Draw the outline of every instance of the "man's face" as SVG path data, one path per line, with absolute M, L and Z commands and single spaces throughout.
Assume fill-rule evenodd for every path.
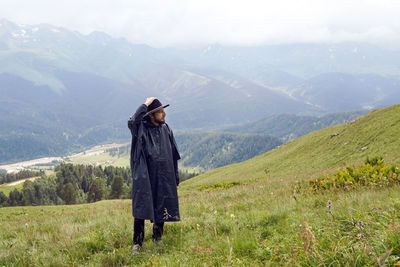
M 165 123 L 165 119 L 166 115 L 164 108 L 162 108 L 162 109 L 152 114 L 154 118 L 154 121 L 158 123 Z

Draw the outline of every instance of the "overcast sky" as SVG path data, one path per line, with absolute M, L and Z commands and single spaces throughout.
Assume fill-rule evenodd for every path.
M 253 45 L 277 43 L 308 42 L 367 41 L 377 43 L 388 43 L 400 47 L 400 0 L 394 0 L 239 0 L 75 0 L 61 1 L 51 0 L 0 0 L 0 18 L 4 18 L 20 24 L 32 24 L 47 23 L 79 31 L 86 34 L 96 30 L 105 32 L 115 37 L 124 37 L 135 43 L 143 43 L 158 47 L 164 46 L 218 43 L 228 45 Z

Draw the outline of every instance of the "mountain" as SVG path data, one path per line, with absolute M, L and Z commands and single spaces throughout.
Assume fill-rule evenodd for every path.
M 126 140 L 129 135 L 128 131 L 121 133 L 118 129 L 122 128 L 122 121 L 116 126 L 114 122 L 130 112 L 131 99 L 138 99 L 136 92 L 130 90 L 128 86 L 104 78 L 86 74 L 59 72 L 58 75 L 68 89 L 62 93 L 58 93 L 45 86 L 38 86 L 17 76 L 6 74 L 0 74 L 0 92 L 2 96 L 0 103 L 0 145 L 1 149 L 0 156 L 0 163 L 24 160 L 40 157 L 60 155 L 100 143 L 115 140 Z
M 275 115 L 253 122 L 235 126 L 226 127 L 221 130 L 225 132 L 231 132 L 253 134 L 264 134 L 277 137 L 286 142 L 287 141 L 292 140 L 309 133 L 327 127 L 352 121 L 364 114 L 368 111 L 354 111 L 352 112 L 334 113 L 322 116 L 323 117 L 307 116 L 300 116 L 292 114 L 285 114 Z
M 48 154 L 63 154 L 68 151 L 99 143 L 129 139 L 129 132 L 126 128 L 126 121 L 147 96 L 158 96 L 162 102 L 171 104 L 167 111 L 167 120 L 174 130 L 214 130 L 227 125 L 234 125 L 252 122 L 274 115 L 290 113 L 298 115 L 316 115 L 390 105 L 398 101 L 399 53 L 367 44 L 304 44 L 249 47 L 226 47 L 215 45 L 204 48 L 154 48 L 141 44 L 133 44 L 122 38 L 117 39 L 99 31 L 86 35 L 67 29 L 46 24 L 32 25 L 19 25 L 3 19 L 0 23 L 0 83 L 2 87 L 0 97 L 1 143 L 6 146 L 0 159 L 2 163 Z M 22 147 L 28 152 L 21 152 Z
M 373 73 L 378 75 L 387 76 L 391 75 L 397 77 L 400 73 L 400 52 L 395 50 L 391 50 L 365 43 L 356 43 L 346 42 L 344 43 L 315 43 L 289 44 L 240 47 L 236 46 L 226 47 L 218 44 L 210 45 L 206 48 L 202 48 L 181 50 L 175 50 L 176 56 L 180 56 L 193 65 L 216 68 L 235 73 L 252 80 L 261 79 L 265 75 L 269 75 L 280 71 L 281 74 L 285 73 L 293 78 L 302 79 L 308 79 L 320 74 L 334 72 L 357 74 Z M 265 81 L 267 86 L 272 85 Z
M 188 107 L 184 104 L 195 105 L 209 94 L 210 87 L 224 98 L 210 109 L 225 110 L 237 101 L 229 97 L 236 94 L 240 100 L 250 96 L 249 103 L 255 103 L 267 115 L 283 113 L 288 105 L 297 113 L 327 113 L 325 107 L 313 108 L 306 103 L 318 105 L 318 96 L 316 104 L 301 98 L 294 102 L 291 93 L 288 98 L 281 94 L 270 99 L 272 89 L 288 94 L 289 88 L 296 88 L 306 81 L 314 82 L 314 77 L 326 73 L 345 73 L 352 74 L 369 73 L 385 77 L 400 75 L 400 53 L 371 45 L 355 43 L 274 45 L 255 47 L 226 47 L 215 45 L 204 48 L 178 49 L 157 49 L 144 45 L 132 44 L 123 39 L 115 39 L 101 32 L 94 32 L 88 35 L 84 35 L 46 24 L 21 26 L 5 20 L 1 20 L 0 38 L 3 48 L 0 59 L 3 63 L 0 67 L 0 71 L 14 74 L 40 85 L 47 85 L 52 89 L 58 91 L 65 90 L 65 85 L 54 72 L 59 71 L 90 73 L 128 84 L 138 85 L 149 94 L 156 94 L 168 101 L 178 99 L 182 94 L 191 95 L 193 99 L 177 100 L 178 121 L 191 124 L 194 120 L 187 117 Z M 219 84 L 213 72 L 224 73 L 224 80 L 230 80 L 229 84 Z M 251 110 L 242 109 L 239 114 L 246 113 L 250 115 Z M 196 125 L 195 127 L 206 127 L 216 123 L 217 119 L 209 125 Z M 237 90 L 235 83 L 244 85 L 241 90 Z M 333 79 L 322 75 L 322 80 L 326 77 L 326 84 Z M 233 121 L 232 117 L 220 116 L 229 121 Z M 342 108 L 339 104 L 335 111 L 344 111 Z M 205 101 L 211 106 L 215 101 Z M 199 89 L 205 93 L 199 95 Z M 278 106 L 269 108 L 269 104 Z M 203 121 L 197 118 L 196 123 Z
M 319 107 L 327 112 L 339 112 L 344 110 L 355 109 L 355 110 L 368 109 L 381 106 L 389 106 L 400 102 L 400 96 L 399 92 L 400 84 L 400 78 L 385 77 L 374 74 L 355 74 L 333 73 L 325 73 L 314 77 L 296 86 L 289 89 L 291 95 L 297 99 L 310 103 Z
M 188 49 L 183 56 L 190 64 L 211 69 L 217 69 L 236 74 L 260 86 L 264 86 L 284 93 L 298 101 L 312 105 L 316 108 L 313 115 L 317 113 L 322 114 L 360 109 L 382 107 L 398 103 L 399 93 L 391 93 L 394 88 L 398 88 L 400 73 L 400 52 L 387 49 L 364 43 L 338 43 L 336 44 L 303 44 L 269 45 L 254 47 L 225 47 L 217 44 L 211 45 L 204 49 L 192 50 Z M 333 101 L 330 96 L 334 96 Z
M 294 100 L 284 94 L 257 85 L 235 75 L 221 71 L 196 69 L 197 70 L 186 73 L 175 79 L 173 85 L 168 87 L 162 93 L 167 100 L 171 100 L 175 107 L 171 109 L 172 124 L 180 129 L 207 128 L 214 128 L 222 125 L 250 121 L 257 119 L 262 118 L 263 114 L 273 114 L 285 112 L 290 112 L 297 113 L 306 110 L 312 113 L 313 107 L 302 102 Z
M 282 142 L 277 138 L 271 136 L 263 135 L 238 134 L 213 132 L 207 133 L 178 133 L 176 135 L 176 140 L 182 159 L 180 163 L 184 166 L 194 168 L 198 167 L 202 170 L 208 170 L 227 165 L 243 161 L 268 151 L 282 144 Z
M 243 105 L 253 103 L 256 108 L 269 113 L 279 112 L 279 106 L 269 108 L 264 102 L 273 104 L 282 101 L 282 105 L 290 105 L 294 111 L 299 112 L 307 108 L 305 104 L 294 101 L 286 96 L 252 84 L 250 88 L 244 87 L 240 89 L 209 77 L 192 71 L 181 64 L 182 60 L 169 53 L 143 45 L 131 44 L 123 39 L 114 39 L 104 33 L 96 32 L 89 35 L 82 35 L 76 32 L 71 32 L 65 29 L 44 24 L 33 26 L 19 26 L 2 19 L 1 24 L 0 39 L 4 46 L 0 59 L 2 63 L 0 67 L 0 73 L 7 73 L 15 75 L 32 82 L 36 85 L 43 85 L 59 93 L 70 90 L 63 79 L 59 76 L 59 72 L 90 74 L 132 86 L 132 90 L 143 92 L 142 99 L 146 96 L 154 94 L 167 101 L 175 101 L 177 121 L 190 128 L 195 127 L 203 127 L 217 124 L 221 119 L 231 121 L 237 116 L 243 114 L 248 116 L 251 112 L 236 105 L 235 109 L 229 108 L 238 103 L 238 99 L 247 101 Z M 201 118 L 194 118 L 188 114 L 194 108 L 202 108 L 217 113 L 228 111 L 209 123 Z M 210 93 L 216 93 L 220 100 L 216 101 L 209 101 Z M 240 111 L 229 117 L 230 112 Z M 241 116 L 240 121 L 247 116 Z M 191 126 L 194 123 L 198 125 Z

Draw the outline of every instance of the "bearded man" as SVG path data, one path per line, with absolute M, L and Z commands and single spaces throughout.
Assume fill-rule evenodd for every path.
M 181 158 L 180 157 L 172 131 L 165 122 L 165 118 L 166 114 L 164 108 L 170 105 L 163 106 L 159 100 L 154 97 L 149 97 L 137 110 L 133 117 L 129 118 L 128 125 L 132 135 L 131 156 L 130 161 L 133 181 L 132 196 L 132 214 L 134 218 L 134 224 L 133 245 L 132 254 L 138 253 L 143 243 L 144 237 L 144 230 L 145 220 L 150 220 L 153 224 L 153 231 L 152 240 L 159 243 L 163 234 L 164 222 L 173 221 L 180 221 L 179 208 L 177 190 L 179 184 L 178 167 L 177 161 Z

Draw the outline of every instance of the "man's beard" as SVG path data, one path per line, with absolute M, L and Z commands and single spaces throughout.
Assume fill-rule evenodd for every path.
M 159 124 L 165 124 L 165 120 L 161 120 L 155 119 L 155 123 L 156 122 Z

